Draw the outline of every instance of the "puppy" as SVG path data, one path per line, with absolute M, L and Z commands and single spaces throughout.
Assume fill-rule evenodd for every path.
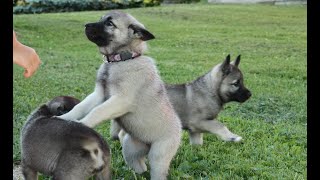
M 111 11 L 101 18 L 98 22 L 85 24 L 85 32 L 88 39 L 97 45 L 101 54 L 104 56 L 104 61 L 98 70 L 95 88 L 93 93 L 86 97 L 82 102 L 77 105 L 69 112 L 59 117 L 63 119 L 75 120 L 80 119 L 80 122 L 89 127 L 94 127 L 106 120 L 113 119 L 124 129 L 126 133 L 122 142 L 122 150 L 123 156 L 128 166 L 132 168 L 138 173 L 142 173 L 146 171 L 145 157 L 148 156 L 151 172 L 151 179 L 166 179 L 171 161 L 179 148 L 181 136 L 181 123 L 170 102 L 164 85 L 159 75 L 153 59 L 142 54 L 146 51 L 147 46 L 145 41 L 154 39 L 154 36 L 138 21 L 132 16 L 126 13 L 118 11 Z
M 179 116 L 182 123 L 183 129 L 188 130 L 191 144 L 196 144 L 200 145 L 203 144 L 203 133 L 207 132 L 218 135 L 222 140 L 227 141 L 239 142 L 242 138 L 242 137 L 230 132 L 227 127 L 217 120 L 218 113 L 223 109 L 224 104 L 231 102 L 238 102 L 242 103 L 249 99 L 252 93 L 245 87 L 242 73 L 238 66 L 240 62 L 240 55 L 230 64 L 230 55 L 228 55 L 223 63 L 216 65 L 211 71 L 204 75 L 189 83 L 177 85 L 171 85 L 167 84 L 166 87 L 170 100 Z M 113 139 L 117 139 L 121 128 L 116 121 L 112 121 L 111 128 L 111 135 Z
M 22 129 L 21 134 L 21 164 L 23 176 L 27 180 L 37 180 L 37 172 L 53 177 L 53 179 L 66 180 L 84 180 L 96 174 L 96 179 L 103 180 L 107 180 L 111 179 L 110 164 L 111 159 L 108 145 L 99 134 L 92 129 L 77 122 L 63 120 L 52 116 L 57 115 L 61 115 L 71 110 L 74 106 L 80 102 L 79 100 L 72 97 L 64 96 L 58 96 L 47 103 L 42 105 L 31 114 Z

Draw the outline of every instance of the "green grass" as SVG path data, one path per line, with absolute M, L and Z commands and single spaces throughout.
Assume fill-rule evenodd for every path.
M 169 179 L 306 179 L 307 169 L 307 109 L 306 102 L 307 74 L 306 25 L 307 15 L 306 6 L 235 5 L 210 5 L 202 3 L 186 5 L 175 5 L 124 10 L 130 13 L 143 23 L 157 38 L 149 42 L 149 55 L 155 59 L 163 80 L 169 83 L 181 83 L 190 81 L 205 73 L 231 53 L 233 59 L 239 54 L 243 55 L 240 67 L 243 72 L 246 86 L 252 91 L 253 97 L 244 104 L 229 103 L 219 117 L 220 121 L 226 124 L 230 130 L 244 138 L 243 143 L 228 143 L 220 141 L 216 136 L 209 134 L 204 135 L 204 146 L 198 147 L 189 145 L 187 133 L 183 133 L 183 142 L 170 167 Z M 15 163 L 19 163 L 20 159 L 19 132 L 29 113 L 41 104 L 59 95 L 69 95 L 82 99 L 93 91 L 97 67 L 102 63 L 102 59 L 95 45 L 87 40 L 84 34 L 84 24 L 98 20 L 106 11 L 61 13 L 30 15 L 14 15 L 14 27 L 20 41 L 36 49 L 43 62 L 36 74 L 30 79 L 26 79 L 22 76 L 23 70 L 14 64 L 13 95 L 14 128 L 13 157 Z M 119 142 L 110 141 L 108 122 L 96 128 L 108 141 L 112 150 L 113 179 L 149 179 L 149 171 L 141 175 L 134 174 L 124 163 Z

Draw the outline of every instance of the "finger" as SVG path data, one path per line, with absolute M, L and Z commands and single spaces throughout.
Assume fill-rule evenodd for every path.
M 25 68 L 24 74 L 25 78 L 28 78 L 32 76 L 33 72 L 29 71 L 26 69 Z

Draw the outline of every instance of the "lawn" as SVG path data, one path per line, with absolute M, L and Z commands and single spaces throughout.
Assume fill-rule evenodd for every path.
M 147 54 L 155 59 L 163 80 L 168 83 L 181 83 L 188 82 L 207 72 L 215 65 L 219 63 L 230 53 L 233 59 L 240 53 L 242 58 L 240 66 L 244 76 L 246 86 L 251 90 L 253 95 L 250 100 L 242 104 L 234 103 L 227 104 L 224 111 L 219 115 L 219 120 L 224 123 L 230 130 L 244 138 L 242 143 L 223 142 L 214 135 L 204 134 L 204 146 L 190 146 L 186 132 L 184 132 L 181 147 L 170 165 L 169 179 L 307 179 L 307 173 L 307 33 L 307 6 L 236 5 L 210 5 L 202 3 L 186 5 L 174 5 L 123 10 L 138 18 L 157 38 L 148 42 L 149 50 Z M 13 158 L 15 164 L 19 164 L 20 156 L 19 134 L 20 130 L 28 115 L 38 106 L 59 95 L 69 95 L 82 99 L 93 91 L 97 67 L 104 62 L 95 45 L 87 40 L 84 34 L 84 24 L 98 20 L 106 11 L 92 11 L 90 12 L 58 13 L 13 16 L 13 27 L 20 41 L 36 49 L 43 63 L 33 77 L 27 80 L 23 76 L 23 70 L 17 65 L 13 65 L 13 121 L 14 125 Z M 120 142 L 110 140 L 109 129 L 110 122 L 107 122 L 95 129 L 104 136 L 109 143 L 112 151 L 112 159 L 113 179 L 149 179 L 149 171 L 141 175 L 136 174 L 126 166 L 121 154 Z

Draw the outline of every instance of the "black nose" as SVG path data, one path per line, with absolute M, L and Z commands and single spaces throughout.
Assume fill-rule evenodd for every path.
M 86 26 L 84 27 L 88 28 L 92 27 L 96 24 L 94 23 L 88 23 L 84 25 Z
M 95 23 L 87 23 L 89 24 L 85 24 L 85 32 L 87 36 L 90 36 L 90 38 L 96 38 L 94 37 L 98 35 L 100 31 L 98 27 L 97 29 L 97 24 Z
M 101 28 L 101 23 L 88 23 L 84 25 L 86 28 L 87 29 L 88 28 L 92 29 L 92 28 L 96 29 L 97 28 Z
M 250 98 L 252 94 L 249 90 L 247 93 L 248 98 L 249 96 Z

